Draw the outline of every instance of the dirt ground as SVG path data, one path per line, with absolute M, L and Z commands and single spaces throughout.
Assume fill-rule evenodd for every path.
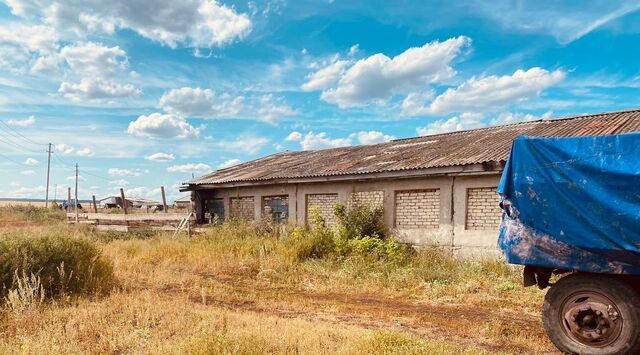
M 164 353 L 189 354 L 260 354 L 264 353 L 359 354 L 557 354 L 544 332 L 539 311 L 544 292 L 533 288 L 522 288 L 517 271 L 496 263 L 462 262 L 435 258 L 399 266 L 368 260 L 353 259 L 337 262 L 329 259 L 294 261 L 286 257 L 289 244 L 277 238 L 260 238 L 251 236 L 228 238 L 226 234 L 197 239 L 168 235 L 149 238 L 101 239 L 100 248 L 112 262 L 118 287 L 104 297 L 71 298 L 20 310 L 7 311 L 0 321 L 0 353 L 39 353 L 144 354 Z M 23 226 L 30 233 L 43 233 L 52 228 L 23 221 L 2 220 L 0 226 L 10 230 Z M 62 224 L 56 227 L 61 233 L 88 233 Z M 418 270 L 434 270 L 423 274 Z
M 323 293 L 309 291 L 295 291 L 282 287 L 258 287 L 255 283 L 240 279 L 213 275 L 197 275 L 198 279 L 203 277 L 215 291 L 210 294 L 190 291 L 190 287 L 183 283 L 164 287 L 156 291 L 169 297 L 186 292 L 190 301 L 196 304 L 238 312 L 246 312 L 269 315 L 285 319 L 298 319 L 338 326 L 348 325 L 363 329 L 391 331 L 411 334 L 427 340 L 440 340 L 457 344 L 466 347 L 483 349 L 489 353 L 526 354 L 559 354 L 545 335 L 539 314 L 528 311 L 519 312 L 508 308 L 453 303 L 445 303 L 396 297 L 386 297 L 374 294 Z M 531 343 L 539 344 L 536 348 L 531 348 Z

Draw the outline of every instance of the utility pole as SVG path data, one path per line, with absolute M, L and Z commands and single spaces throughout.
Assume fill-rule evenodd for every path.
M 50 167 L 51 149 L 52 145 L 50 142 L 48 145 L 48 151 L 47 149 L 48 155 L 47 173 L 46 184 L 46 190 L 45 203 L 45 207 L 48 207 L 49 188 L 50 174 Z
M 167 207 L 165 191 L 164 186 L 161 186 L 161 191 L 163 206 L 163 212 L 165 213 L 169 212 L 166 210 L 168 209 Z
M 57 184 L 55 184 L 54 191 L 54 204 L 57 203 Z
M 78 223 L 78 164 L 76 163 L 75 169 L 76 167 L 75 174 L 75 199 L 74 203 L 75 213 L 75 220 L 76 226 Z

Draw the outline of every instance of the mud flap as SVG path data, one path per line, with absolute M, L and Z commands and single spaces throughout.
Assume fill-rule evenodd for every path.
M 549 281 L 553 271 L 552 269 L 536 267 L 532 266 L 525 266 L 523 273 L 523 285 L 526 287 L 537 285 L 541 290 L 549 286 Z

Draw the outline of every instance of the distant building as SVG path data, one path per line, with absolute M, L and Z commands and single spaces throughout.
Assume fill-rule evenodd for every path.
M 157 210 L 162 210 L 164 205 L 160 202 L 146 199 L 132 198 L 125 198 L 126 208 L 132 208 L 145 209 L 147 208 Z M 99 200 L 99 206 L 102 208 L 122 208 L 123 206 L 121 197 L 117 196 L 110 196 Z
M 174 205 L 178 208 L 187 209 L 191 208 L 191 195 L 185 195 L 175 200 Z
M 433 244 L 447 247 L 457 254 L 497 254 L 497 232 L 501 216 L 496 189 L 513 140 L 520 135 L 561 137 L 618 134 L 640 130 L 640 109 L 558 119 L 549 119 L 397 140 L 386 143 L 314 151 L 284 152 L 216 171 L 185 183 L 181 191 L 191 191 L 198 222 L 205 222 L 206 216 L 216 216 L 222 219 L 231 215 L 251 220 L 267 218 L 279 223 L 289 222 L 306 224 L 309 209 L 318 208 L 328 224 L 333 223 L 333 208 L 336 203 L 346 204 L 354 199 L 383 207 L 385 222 L 402 241 L 416 245 Z

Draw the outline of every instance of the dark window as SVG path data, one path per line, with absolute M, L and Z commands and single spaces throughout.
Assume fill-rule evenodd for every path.
M 288 208 L 288 196 L 283 196 L 263 197 L 263 205 L 264 217 L 270 218 L 273 222 L 278 224 L 287 222 L 289 213 Z
M 211 200 L 207 200 L 205 204 L 205 215 L 208 222 L 214 224 L 220 223 L 224 221 L 225 217 L 224 203 L 223 199 L 213 199 Z

